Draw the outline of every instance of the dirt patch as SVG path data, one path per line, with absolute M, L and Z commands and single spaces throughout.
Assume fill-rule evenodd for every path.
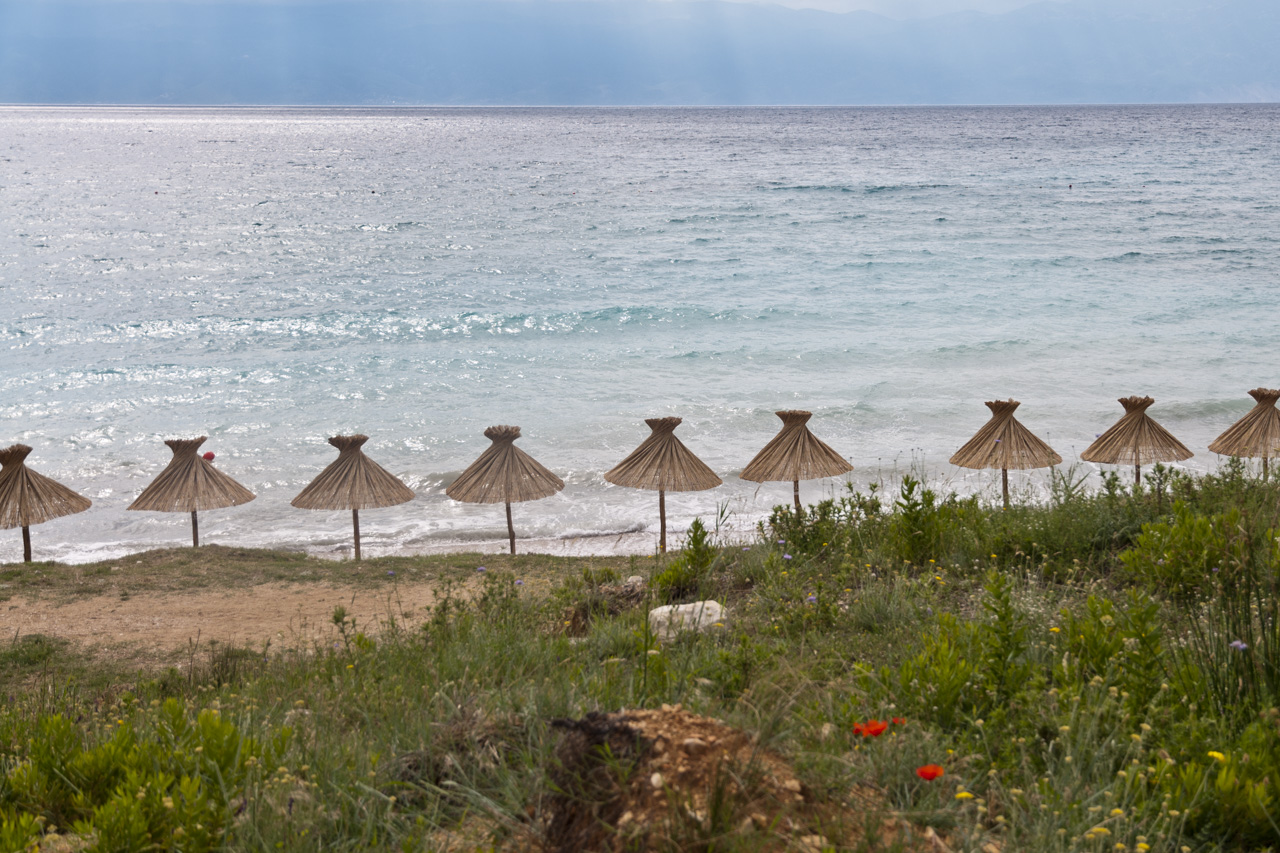
M 422 619 L 438 599 L 438 585 L 426 583 L 367 589 L 342 585 L 281 583 L 231 590 L 197 590 L 167 593 L 146 593 L 123 598 L 119 595 L 91 597 L 62 603 L 19 597 L 0 603 L 0 635 L 9 638 L 33 634 L 62 638 L 90 649 L 126 645 L 142 657 L 160 661 L 196 640 L 259 647 L 266 643 L 291 647 L 331 641 L 337 634 L 332 618 L 335 607 L 342 606 L 362 631 L 392 619 L 396 621 Z
M 865 849 L 895 849 L 907 851 L 941 851 L 947 849 L 930 829 L 914 827 L 894 817 L 882 795 L 867 786 L 858 788 L 855 809 L 840 810 L 814 802 L 785 759 L 764 747 L 750 734 L 672 706 L 657 710 L 622 711 L 614 714 L 593 713 L 581 720 L 556 720 L 552 725 L 564 731 L 551 775 L 554 793 L 548 797 L 539 849 L 548 853 L 669 849 L 705 849 L 731 837 L 754 849 L 815 851 L 862 844 Z

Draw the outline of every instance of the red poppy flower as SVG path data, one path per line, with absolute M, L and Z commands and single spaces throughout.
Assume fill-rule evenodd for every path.
M 204 453 L 202 458 L 207 461 L 213 461 L 216 455 L 211 451 Z
M 877 737 L 884 733 L 888 728 L 888 724 L 882 721 L 873 719 L 866 722 L 867 723 L 854 724 L 853 728 L 853 732 L 864 737 Z
M 892 723 L 896 725 L 905 725 L 906 721 L 905 718 L 897 717 L 892 717 Z
M 932 781 L 944 774 L 944 770 L 941 766 L 934 764 L 929 764 L 918 767 L 915 774 L 926 781 Z

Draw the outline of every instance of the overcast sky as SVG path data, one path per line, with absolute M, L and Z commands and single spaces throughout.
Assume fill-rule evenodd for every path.
M 1047 0 L 729 0 L 735 2 L 824 10 L 832 12 L 869 11 L 897 19 L 926 17 L 960 11 L 974 11 L 992 13 L 999 13 Z M 257 2 L 265 4 L 308 5 L 321 5 L 329 0 L 229 0 L 234 3 Z M 228 0 L 187 0 L 216 6 L 230 1 Z M 647 0 L 593 0 L 597 2 L 628 3 L 643 2 Z M 34 0 L 0 0 L 0 8 L 10 2 L 30 2 Z M 97 0 L 102 3 L 120 2 L 120 0 Z M 1117 0 L 1118 5 L 1123 5 L 1125 0 Z M 513 2 L 529 2 L 529 0 L 513 0 Z
M 1280 53 L 1273 42 L 1280 29 L 1280 0 L 760 0 L 656 2 L 646 0 L 33 0 L 0 0 L 0 103 L 569 105 L 982 104 L 1280 102 Z M 825 14 L 798 7 L 854 14 Z
M 975 11 L 995 13 L 1004 12 L 1027 5 L 1036 0 L 736 0 L 736 2 L 764 2 L 796 8 L 810 8 L 836 12 L 864 10 L 899 19 L 925 17 L 959 11 Z

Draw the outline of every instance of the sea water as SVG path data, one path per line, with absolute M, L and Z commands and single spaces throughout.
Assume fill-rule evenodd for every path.
M 948 457 L 988 419 L 983 400 L 1018 398 L 1020 420 L 1058 450 L 1068 471 L 1097 476 L 1077 455 L 1122 413 L 1118 396 L 1153 395 L 1152 414 L 1197 453 L 1185 466 L 1200 471 L 1218 465 L 1206 444 L 1252 406 L 1248 388 L 1280 385 L 1280 106 L 1128 106 L 1106 107 L 803 109 L 266 109 L 0 108 L 0 444 L 30 443 L 29 465 L 93 499 L 93 509 L 33 529 L 37 557 L 81 561 L 190 542 L 186 516 L 125 510 L 171 456 L 162 439 L 206 435 L 217 466 L 259 495 L 252 504 L 200 515 L 204 542 L 349 553 L 350 514 L 296 510 L 288 503 L 336 454 L 327 436 L 363 431 L 368 455 L 412 486 L 414 501 L 361 514 L 365 554 L 502 548 L 503 507 L 455 504 L 443 490 L 487 445 L 486 426 L 519 424 L 522 447 L 567 482 L 559 496 L 512 507 L 523 548 L 558 553 L 651 552 L 656 545 L 657 495 L 608 485 L 601 476 L 647 436 L 644 417 L 681 416 L 677 436 L 725 479 L 720 489 L 666 496 L 673 529 L 700 515 L 745 538 L 774 505 L 790 501 L 791 485 L 744 483 L 736 474 L 779 429 L 775 409 L 811 409 L 811 429 L 856 466 L 850 477 L 802 484 L 805 501 L 876 483 L 891 491 L 912 470 L 949 489 L 995 495 L 999 475 L 950 467 Z M 1045 494 L 1046 472 L 1010 477 L 1028 499 Z M 18 531 L 0 532 L 0 562 L 20 558 Z

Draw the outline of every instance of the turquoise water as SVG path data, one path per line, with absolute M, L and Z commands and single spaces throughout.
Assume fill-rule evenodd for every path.
M 683 416 L 678 435 L 726 480 L 720 490 L 667 497 L 674 528 L 723 508 L 741 533 L 790 494 L 790 486 L 746 484 L 735 475 L 778 428 L 775 408 L 810 408 L 812 429 L 856 465 L 852 482 L 895 481 L 912 466 L 957 489 L 994 493 L 999 476 L 953 469 L 947 458 L 987 419 L 983 399 L 1019 398 L 1019 417 L 1070 462 L 1121 413 L 1116 397 L 1150 393 L 1154 416 L 1197 452 L 1187 468 L 1216 466 L 1205 445 L 1251 406 L 1248 388 L 1279 385 L 1280 106 L 899 109 L 231 110 L 0 108 L 0 438 L 33 445 L 30 465 L 93 498 L 93 510 L 34 529 L 37 554 L 77 561 L 190 540 L 184 517 L 123 511 L 170 457 L 162 438 L 208 434 L 220 467 L 260 495 L 251 505 L 201 515 L 206 541 L 344 552 L 349 517 L 296 510 L 288 502 L 335 455 L 326 436 L 362 430 L 368 453 L 419 492 L 411 504 L 361 514 L 366 554 L 501 545 L 502 508 L 453 504 L 443 488 L 486 447 L 485 426 L 518 423 L 523 447 L 568 482 L 561 496 L 515 507 L 518 531 L 540 551 L 651 551 L 656 541 L 656 496 L 607 485 L 601 476 L 646 436 L 645 416 Z M 1015 488 L 1042 494 L 1042 472 L 1012 477 Z M 18 536 L 0 535 L 0 561 L 19 557 Z M 830 481 L 803 484 L 806 501 L 844 486 Z

